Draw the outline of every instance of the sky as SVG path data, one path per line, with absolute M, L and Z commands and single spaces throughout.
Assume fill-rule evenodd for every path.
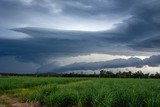
M 129 69 L 135 71 L 140 69 L 149 72 L 159 72 L 160 58 L 160 11 L 160 0 L 0 0 L 0 72 L 11 73 L 25 73 L 48 72 L 54 72 L 59 73 L 77 71 L 85 71 L 89 72 L 104 69 L 110 69 L 114 70 L 120 69 L 124 70 Z

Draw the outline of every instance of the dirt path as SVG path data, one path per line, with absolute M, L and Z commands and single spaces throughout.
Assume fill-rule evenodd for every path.
M 38 103 L 33 103 L 21 102 L 16 99 L 17 98 L 12 98 L 4 95 L 2 96 L 0 96 L 0 100 L 3 100 L 4 102 L 4 104 L 0 104 L 0 107 L 40 107 L 42 106 Z

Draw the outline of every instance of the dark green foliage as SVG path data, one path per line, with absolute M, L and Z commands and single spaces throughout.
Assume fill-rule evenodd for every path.
M 82 81 L 88 78 L 65 78 L 53 77 L 55 78 L 49 77 L 8 77 L 6 78 L 0 78 L 0 95 L 2 91 L 3 93 L 4 91 L 18 88 L 31 88 L 42 85 L 53 84 L 65 84 L 78 81 Z
M 74 77 L 72 78 L 77 77 L 99 77 L 114 78 L 153 78 L 160 79 L 160 73 L 157 72 L 154 74 L 147 73 L 145 74 L 140 70 L 136 72 L 130 72 L 132 71 L 125 72 L 127 71 L 122 72 L 120 71 L 116 73 L 112 72 L 113 71 L 100 70 L 100 73 L 98 74 L 97 75 L 94 71 L 94 74 L 87 74 L 82 72 L 78 73 L 73 73 L 75 72 L 69 73 L 56 74 L 54 73 L 44 73 L 36 74 L 38 73 L 34 74 L 16 74 L 4 73 L 0 73 L 1 77 L 0 78 L 3 78 L 11 76 L 23 77 L 27 76 L 30 77 L 28 76 L 37 77 Z M 31 88 L 33 84 L 30 84 L 29 82 L 29 84 L 26 82 L 23 87 L 26 87 L 24 86 L 29 87 L 26 85 L 32 85 L 30 86 Z M 44 81 L 44 82 L 40 84 L 45 84 L 48 82 Z M 35 83 L 35 85 L 40 85 L 36 83 Z
M 101 77 L 116 78 L 153 78 L 160 79 L 160 73 L 156 72 L 156 74 L 152 74 L 146 73 L 145 75 L 142 71 L 138 71 L 133 73 L 131 71 L 127 72 L 122 72 L 120 71 L 116 73 L 114 73 L 111 71 L 109 71 L 101 70 L 99 76 Z
M 19 90 L 13 94 L 17 94 L 16 98 L 21 98 L 20 93 L 23 93 L 24 101 L 31 102 L 38 102 L 42 105 L 50 107 L 69 107 L 73 106 L 78 107 L 158 107 L 160 104 L 160 80 L 158 79 L 134 79 L 112 78 L 54 78 L 56 77 L 52 78 L 45 77 L 47 78 L 26 77 L 22 77 L 25 78 L 20 80 L 24 80 L 22 84 L 24 83 L 31 84 L 33 80 L 38 82 L 39 83 L 33 82 L 33 84 L 40 84 L 33 87 L 30 87 L 34 85 L 27 85 L 28 87 L 21 85 L 20 84 L 15 88 Z M 5 83 L 7 85 L 2 84 L 2 82 L 0 82 L 0 86 L 3 85 L 5 86 L 10 85 L 7 87 L 14 86 L 15 82 L 20 79 L 13 77 L 12 78 L 4 78 L 0 80 L 4 81 L 5 79 L 9 80 L 10 79 L 10 83 L 9 84 Z M 24 91 L 19 91 L 26 89 L 28 93 L 24 93 Z M 8 91 L 12 90 L 16 90 L 12 88 L 8 88 Z M 125 76 L 129 76 L 127 72 Z M 28 81 L 28 79 L 30 79 L 30 83 Z M 10 92 L 8 95 L 11 96 Z M 17 81 L 18 84 L 20 82 L 18 81 Z M 46 82 L 46 84 L 43 83 Z

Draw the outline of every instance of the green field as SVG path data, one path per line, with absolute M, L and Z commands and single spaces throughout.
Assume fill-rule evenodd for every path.
M 0 78 L 0 106 L 7 105 L 5 106 L 10 106 L 14 103 L 23 103 L 32 104 L 37 103 L 42 106 L 52 107 L 73 107 L 71 106 L 78 107 L 156 107 L 160 106 L 160 80 L 158 79 L 129 79 L 107 78 L 73 78 L 51 77 L 3 77 L 5 78 Z

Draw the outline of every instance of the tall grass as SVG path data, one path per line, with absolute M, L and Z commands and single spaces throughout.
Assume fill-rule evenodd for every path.
M 158 107 L 160 104 L 160 80 L 148 79 L 116 79 L 102 78 L 104 79 L 99 78 L 91 79 L 81 78 L 81 80 L 77 78 L 51 78 L 56 80 L 58 81 L 47 83 L 49 84 L 43 84 L 32 87 L 32 91 L 29 91 L 27 95 L 26 96 L 25 100 L 29 102 L 38 102 L 49 107 L 55 106 L 68 107 L 72 106 L 83 107 Z M 39 81 L 41 83 L 42 81 L 43 80 Z M 39 80 L 37 77 L 37 81 Z
M 39 88 L 39 91 L 36 93 L 34 92 L 28 97 L 29 101 L 38 101 L 42 104 L 50 106 L 56 106 L 54 105 L 65 106 L 81 106 L 102 107 L 137 107 L 135 106 L 142 107 L 156 107 L 160 105 L 160 85 L 159 80 L 151 80 L 131 79 L 96 79 L 91 81 L 78 83 L 76 85 L 75 83 L 71 84 L 67 84 L 63 86 L 48 86 L 43 89 L 44 88 Z M 37 98 L 38 95 L 40 99 L 35 99 L 33 98 Z M 46 90 L 51 90 L 49 91 L 44 91 Z
M 79 81 L 85 80 L 88 78 L 60 78 L 56 77 L 52 78 L 53 77 L 46 77 L 48 78 L 44 77 L 10 77 L 8 78 L 0 78 L 0 93 L 4 91 L 18 88 L 30 88 L 35 87 L 40 85 L 53 84 L 65 84 L 67 83 Z

